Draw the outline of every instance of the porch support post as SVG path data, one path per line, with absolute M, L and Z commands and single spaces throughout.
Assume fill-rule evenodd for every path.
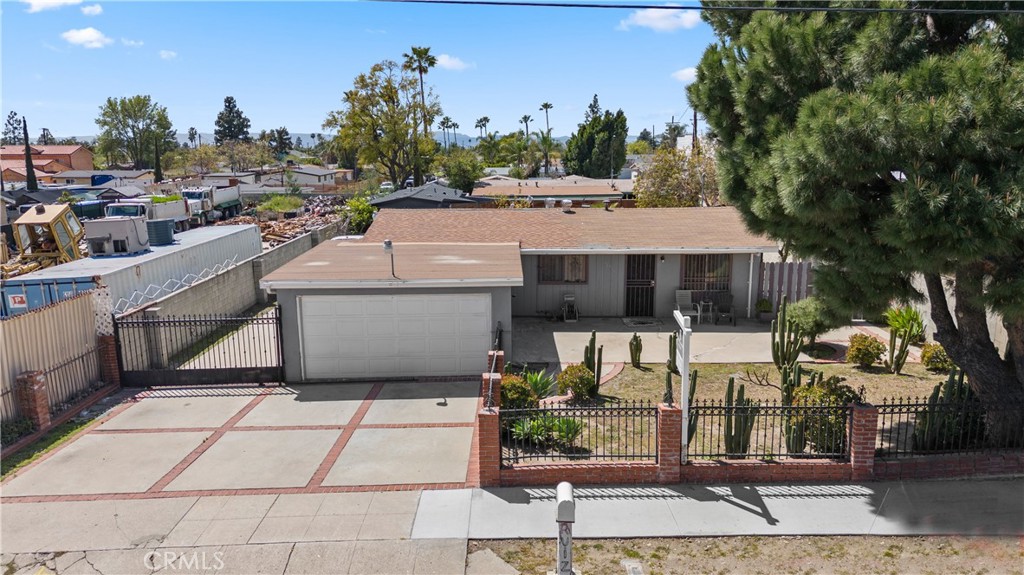
M 750 253 L 749 258 L 748 287 L 748 294 L 747 319 L 751 319 L 753 310 L 753 280 L 754 258 L 754 253 Z
M 679 368 L 682 382 L 680 397 L 678 402 L 681 407 L 681 440 L 680 461 L 686 462 L 688 447 L 687 423 L 689 418 L 689 401 L 690 347 L 692 331 L 690 317 L 682 315 L 679 310 L 674 310 L 674 317 L 679 327 L 676 345 L 676 363 Z

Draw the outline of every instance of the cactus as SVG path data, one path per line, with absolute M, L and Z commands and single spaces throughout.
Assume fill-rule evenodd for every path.
M 674 374 L 679 374 L 676 356 L 677 335 L 674 331 L 669 338 L 669 356 L 667 362 L 667 369 Z
M 929 398 L 927 408 L 916 413 L 913 435 L 913 446 L 915 450 L 927 451 L 970 447 L 984 440 L 985 433 L 984 416 L 973 390 L 964 383 L 964 373 L 954 369 L 950 372 L 946 381 L 935 386 Z
M 595 353 L 597 348 L 596 343 L 596 331 L 592 331 L 589 342 L 584 350 L 583 365 L 593 372 L 595 371 Z
M 891 329 L 890 332 L 888 352 L 888 358 L 884 362 L 885 368 L 892 373 L 896 374 L 900 374 L 907 360 L 911 340 L 914 339 L 914 333 L 909 329 Z M 897 340 L 899 341 L 898 347 Z
M 689 407 L 688 413 L 687 430 L 687 444 L 691 443 L 697 428 L 697 412 L 693 410 L 693 405 L 697 384 L 697 380 L 698 374 L 697 370 L 692 370 L 690 374 L 689 383 L 690 383 L 687 402 Z
M 632 367 L 637 368 L 641 367 L 641 356 L 643 345 L 642 340 L 635 331 L 629 342 L 629 348 Z
M 592 394 L 595 398 L 598 395 L 600 387 L 602 365 L 603 345 L 597 348 L 597 349 L 594 373 L 594 393 Z
M 733 403 L 734 378 L 730 377 L 725 398 L 725 413 L 724 436 L 727 458 L 732 459 L 740 459 L 745 458 L 750 446 L 750 438 L 760 407 L 758 403 L 745 398 L 745 386 L 740 384 L 735 403 Z
M 783 431 L 788 453 L 792 455 L 803 453 L 807 444 L 807 440 L 805 431 L 806 425 L 803 417 L 789 411 L 783 418 Z M 795 392 L 802 386 L 802 367 L 798 364 L 792 369 L 787 366 L 783 367 L 781 374 L 782 407 L 792 407 Z M 808 386 L 812 386 L 820 376 L 820 372 L 811 372 Z
M 787 318 L 787 297 L 783 295 L 778 318 L 771 323 L 771 345 L 773 362 L 780 372 L 787 366 L 791 369 L 796 365 L 802 346 L 803 332 L 795 322 Z
M 670 371 L 666 371 L 665 382 L 665 389 L 662 400 L 666 405 L 672 406 L 674 402 L 673 390 L 672 389 L 672 374 Z

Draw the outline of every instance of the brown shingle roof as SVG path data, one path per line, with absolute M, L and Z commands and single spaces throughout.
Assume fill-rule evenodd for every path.
M 393 246 L 396 280 L 391 274 L 391 258 L 384 251 L 382 243 L 366 243 L 332 240 L 319 245 L 264 277 L 260 284 L 276 289 L 288 286 L 313 288 L 334 286 L 347 287 L 382 285 L 389 287 L 436 285 L 522 285 L 521 259 L 518 245 L 513 243 L 499 243 L 481 244 L 411 243 L 395 242 Z
M 766 237 L 754 234 L 747 230 L 738 212 L 732 207 L 713 208 L 676 208 L 624 209 L 578 208 L 572 213 L 563 213 L 560 208 L 518 209 L 410 210 L 386 209 L 380 211 L 362 241 L 376 243 L 389 239 L 395 242 L 519 242 L 523 250 L 627 251 L 632 250 L 691 252 L 711 251 L 762 252 L 774 251 L 778 246 Z

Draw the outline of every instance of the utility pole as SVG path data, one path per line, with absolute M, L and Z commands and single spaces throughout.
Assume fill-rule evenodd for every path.
M 697 149 L 697 129 L 698 123 L 697 112 L 695 108 L 693 110 L 693 119 L 692 142 L 692 147 L 695 152 Z

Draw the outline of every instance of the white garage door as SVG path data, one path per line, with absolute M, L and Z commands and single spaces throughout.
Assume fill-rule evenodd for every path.
M 490 294 L 438 295 L 303 296 L 299 298 L 304 379 L 361 378 L 443 375 L 478 375 L 484 371 L 492 328 Z

